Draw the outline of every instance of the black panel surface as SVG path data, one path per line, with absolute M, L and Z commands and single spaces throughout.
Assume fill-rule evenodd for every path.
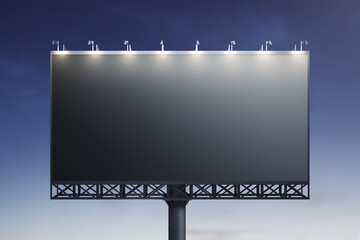
M 137 183 L 238 183 L 279 182 L 308 182 L 308 77 L 309 55 L 287 52 L 280 54 L 184 54 L 169 53 L 165 54 L 96 54 L 70 52 L 66 54 L 51 54 L 51 101 L 51 179 L 52 183 L 77 182 Z

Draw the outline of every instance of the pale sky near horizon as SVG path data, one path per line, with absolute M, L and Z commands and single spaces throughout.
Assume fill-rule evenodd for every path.
M 217 1 L 161 2 L 157 1 L 89 2 L 39 2 L 15 1 L 2 4 L 0 10 L 0 45 L 2 49 L 0 56 L 0 239 L 8 240 L 87 239 L 131 239 L 167 239 L 167 204 L 162 201 L 125 200 L 113 201 L 100 200 L 90 201 L 83 200 L 71 201 L 50 200 L 49 185 L 49 51 L 54 48 L 50 44 L 53 39 L 60 39 L 71 50 L 87 50 L 87 40 L 93 39 L 105 50 L 124 49 L 123 40 L 130 40 L 134 50 L 154 50 L 160 47 L 159 43 L 162 38 L 169 49 L 178 50 L 192 49 L 195 40 L 200 39 L 202 49 L 214 50 L 225 49 L 229 41 L 235 39 L 237 43 L 235 49 L 248 50 L 257 50 L 264 41 L 272 39 L 272 50 L 289 50 L 300 40 L 307 39 L 310 44 L 307 48 L 311 53 L 310 67 L 311 191 L 311 200 L 287 200 L 191 201 L 187 207 L 187 240 L 211 240 L 215 239 L 232 240 L 360 240 L 360 178 L 359 174 L 360 142 L 359 79 L 360 46 L 360 2 L 356 1 L 323 1 Z

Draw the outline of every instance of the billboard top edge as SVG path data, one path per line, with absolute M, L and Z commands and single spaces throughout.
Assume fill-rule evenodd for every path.
M 157 54 L 161 55 L 174 54 L 182 54 L 209 55 L 225 54 L 226 55 L 309 55 L 310 51 L 50 51 L 51 55 L 130 55 L 128 54 L 135 55 L 152 55 Z

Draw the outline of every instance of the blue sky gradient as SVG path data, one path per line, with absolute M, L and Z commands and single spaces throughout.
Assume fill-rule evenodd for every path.
M 265 40 L 273 40 L 273 50 L 289 50 L 300 40 L 307 39 L 311 45 L 307 47 L 311 52 L 310 76 L 311 152 L 311 201 L 191 201 L 187 208 L 187 220 L 188 240 L 216 239 L 287 240 L 360 240 L 360 175 L 360 113 L 359 109 L 360 97 L 360 2 L 351 0 L 339 1 L 250 1 L 75 1 L 52 2 L 48 1 L 14 1 L 1 4 L 0 15 L 0 131 L 0 239 L 10 240 L 75 239 L 167 239 L 167 205 L 161 201 L 53 201 L 49 199 L 49 148 L 49 98 L 50 92 L 49 51 L 55 48 L 49 44 L 54 39 L 59 39 L 70 50 L 88 50 L 87 41 L 93 38 L 103 51 L 124 49 L 123 43 L 125 39 L 131 41 L 133 50 L 158 50 L 163 39 L 167 50 L 192 50 L 196 39 L 200 40 L 200 50 L 225 50 L 230 40 L 236 39 L 236 50 L 257 50 Z

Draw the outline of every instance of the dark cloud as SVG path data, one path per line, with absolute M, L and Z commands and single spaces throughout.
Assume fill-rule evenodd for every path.
M 30 59 L 26 60 L 18 59 L 0 59 L 0 102 L 6 101 L 11 103 L 16 102 L 24 101 L 35 100 L 41 99 L 47 101 L 49 96 L 49 79 L 48 71 L 42 71 L 41 67 L 34 62 Z
M 170 4 L 155 3 L 146 2 L 142 4 L 104 4 L 103 6 L 109 14 L 119 19 L 119 23 L 123 28 L 124 33 L 128 32 L 130 36 L 135 34 L 132 29 L 136 29 L 136 35 L 142 36 L 138 39 L 133 39 L 139 42 L 146 40 L 151 41 L 155 36 L 159 40 L 164 38 L 169 41 L 171 45 L 181 49 L 187 46 L 193 47 L 193 43 L 196 39 L 200 39 L 202 49 L 222 49 L 226 48 L 227 44 L 231 39 L 235 39 L 239 41 L 239 48 L 259 48 L 260 44 L 268 38 L 276 39 L 275 43 L 275 47 L 281 46 L 281 42 L 288 40 L 288 27 L 285 18 L 279 14 L 259 8 L 250 4 L 240 4 L 232 2 L 202 3 L 195 2 L 188 5 L 182 3 Z

